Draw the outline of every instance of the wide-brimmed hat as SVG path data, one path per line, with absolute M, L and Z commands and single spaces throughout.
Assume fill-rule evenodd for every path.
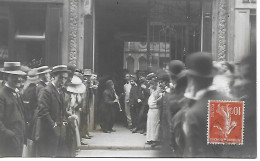
M 34 68 L 30 70 L 27 75 L 27 81 L 34 83 L 38 83 L 39 79 L 38 71 L 37 68 Z
M 42 74 L 51 72 L 51 69 L 47 66 L 42 66 L 37 68 L 38 72 L 37 70 L 38 74 Z
M 213 68 L 212 57 L 210 53 L 204 52 L 198 52 L 191 54 L 187 56 L 186 63 L 187 69 L 188 67 L 187 74 L 190 75 L 197 76 L 201 77 L 210 78 L 214 77 L 217 73 L 217 71 Z
M 5 73 L 19 75 L 26 75 L 26 73 L 21 70 L 21 63 L 19 62 L 4 62 L 4 68 L 0 68 L 0 71 Z
M 51 73 L 64 72 L 70 73 L 69 72 L 71 71 L 68 70 L 66 65 L 56 65 L 58 66 L 54 66 L 52 69 Z
M 70 84 L 68 85 L 67 90 L 68 92 L 75 93 L 80 93 L 80 94 L 85 92 L 86 91 L 86 87 L 83 83 L 82 81 L 78 76 L 74 75 L 72 79 Z
M 88 76 L 92 75 L 92 70 L 90 69 L 84 69 L 83 71 L 84 75 L 83 73 L 84 76 Z

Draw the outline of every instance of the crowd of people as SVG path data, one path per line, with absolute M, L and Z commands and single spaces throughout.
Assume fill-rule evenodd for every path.
M 125 115 L 129 129 L 134 133 L 139 132 L 146 135 L 146 144 L 156 147 L 160 147 L 160 151 L 157 156 L 166 157 L 240 157 L 252 157 L 256 156 L 256 118 L 256 76 L 256 69 L 255 55 L 251 54 L 243 59 L 240 64 L 234 64 L 230 62 L 219 62 L 213 61 L 210 53 L 199 52 L 188 55 L 185 62 L 178 60 L 172 60 L 169 64 L 169 69 L 146 75 L 133 75 L 125 74 L 126 84 L 124 85 L 125 97 Z M 208 144 L 207 140 L 208 136 L 207 130 L 208 120 L 208 100 L 245 101 L 246 106 L 245 111 L 244 122 L 247 127 L 244 130 L 244 141 L 242 146 L 218 145 Z
M 133 75 L 128 73 L 125 74 L 124 94 L 117 95 L 113 80 L 104 81 L 103 89 L 98 99 L 100 128 L 105 133 L 115 132 L 114 126 L 117 110 L 124 114 L 127 128 L 133 133 L 140 133 L 146 136 L 146 144 L 161 149 L 157 156 L 168 157 L 209 157 L 256 156 L 256 98 L 255 55 L 250 55 L 244 58 L 239 65 L 226 62 L 213 62 L 210 53 L 198 52 L 187 56 L 186 61 L 172 60 L 169 64 L 169 69 L 154 73 Z M 79 146 L 87 143 L 81 142 L 81 138 L 91 138 L 88 129 L 88 120 L 90 104 L 97 100 L 93 99 L 93 95 L 96 95 L 100 84 L 95 74 L 90 74 L 71 65 L 60 65 L 50 68 L 46 66 L 24 70 L 19 62 L 4 62 L 4 66 L 1 70 L 3 77 L 0 89 L 0 156 L 22 156 L 26 145 L 30 157 L 74 157 L 76 151 Z M 245 126 L 244 133 L 244 146 L 215 145 L 207 144 L 207 128 L 208 100 L 241 100 L 246 102 L 244 121 Z
M 4 66 L 1 70 L 3 78 L 0 89 L 0 157 L 16 157 L 20 156 L 31 157 L 74 157 L 79 146 L 88 143 L 82 142 L 81 138 L 92 139 L 88 131 L 88 122 L 89 110 L 93 95 L 95 94 L 98 87 L 97 75 L 89 73 L 88 71 L 81 70 L 72 65 L 60 65 L 52 67 L 52 69 L 47 66 L 43 66 L 31 69 L 25 66 L 21 66 L 21 62 L 4 62 Z

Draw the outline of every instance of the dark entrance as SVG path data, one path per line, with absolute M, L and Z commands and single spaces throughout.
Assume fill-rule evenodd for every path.
M 124 56 L 124 42 L 147 42 L 147 54 L 145 55 L 148 61 L 147 66 L 152 65 L 153 58 L 148 58 L 151 54 L 154 43 L 161 44 L 159 52 L 155 53 L 159 58 L 157 63 L 159 68 L 166 67 L 169 61 L 162 50 L 165 46 L 170 44 L 170 60 L 174 59 L 185 60 L 185 56 L 193 52 L 204 50 L 211 51 L 211 27 L 212 21 L 211 17 L 212 9 L 212 1 L 196 0 L 115 0 L 95 0 L 95 18 L 96 22 L 95 27 L 96 31 L 95 52 L 95 71 L 102 75 L 111 75 L 117 80 L 123 77 L 123 66 Z M 135 62 L 140 61 L 137 58 Z

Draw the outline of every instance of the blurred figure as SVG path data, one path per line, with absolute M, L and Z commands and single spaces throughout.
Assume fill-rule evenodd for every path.
M 184 148 L 183 157 L 224 157 L 224 152 L 225 146 L 221 145 L 217 145 L 207 144 L 207 119 L 208 111 L 207 107 L 208 103 L 208 100 L 233 100 L 225 95 L 225 94 L 218 91 L 212 86 L 213 78 L 216 74 L 216 70 L 213 69 L 212 58 L 210 53 L 201 52 L 197 52 L 189 55 L 186 60 L 186 64 L 188 69 L 187 73 L 188 79 L 188 86 L 185 93 L 185 97 L 189 99 L 188 108 L 183 116 L 182 121 L 182 132 L 184 136 Z
M 231 148 L 230 153 L 233 156 L 247 158 L 256 158 L 257 156 L 257 113 L 256 84 L 256 53 L 250 53 L 250 54 L 244 57 L 238 67 L 238 69 L 236 73 L 237 77 L 235 80 L 233 90 L 238 94 L 242 94 L 238 95 L 239 100 L 244 101 L 245 101 L 244 118 L 244 135 L 243 146 L 239 146 L 233 147 Z M 243 97 L 241 97 L 241 95 L 243 95 Z
M 20 62 L 4 62 L 4 66 L 1 70 L 4 74 L 4 78 L 5 82 L 4 86 L 0 90 L 0 147 L 0 156 L 5 157 L 22 157 L 23 147 L 26 142 L 26 124 L 23 104 L 18 88 L 21 88 L 21 83 L 22 79 L 21 77 L 26 75 L 26 72 L 21 71 L 21 67 Z

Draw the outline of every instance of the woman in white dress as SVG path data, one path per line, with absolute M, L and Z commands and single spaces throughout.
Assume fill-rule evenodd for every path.
M 149 110 L 147 116 L 147 132 L 146 139 L 147 143 L 145 144 L 152 144 L 159 141 L 159 137 L 160 119 L 160 112 L 157 102 L 161 98 L 157 82 L 152 81 L 151 83 L 150 81 L 150 96 L 148 100 Z

